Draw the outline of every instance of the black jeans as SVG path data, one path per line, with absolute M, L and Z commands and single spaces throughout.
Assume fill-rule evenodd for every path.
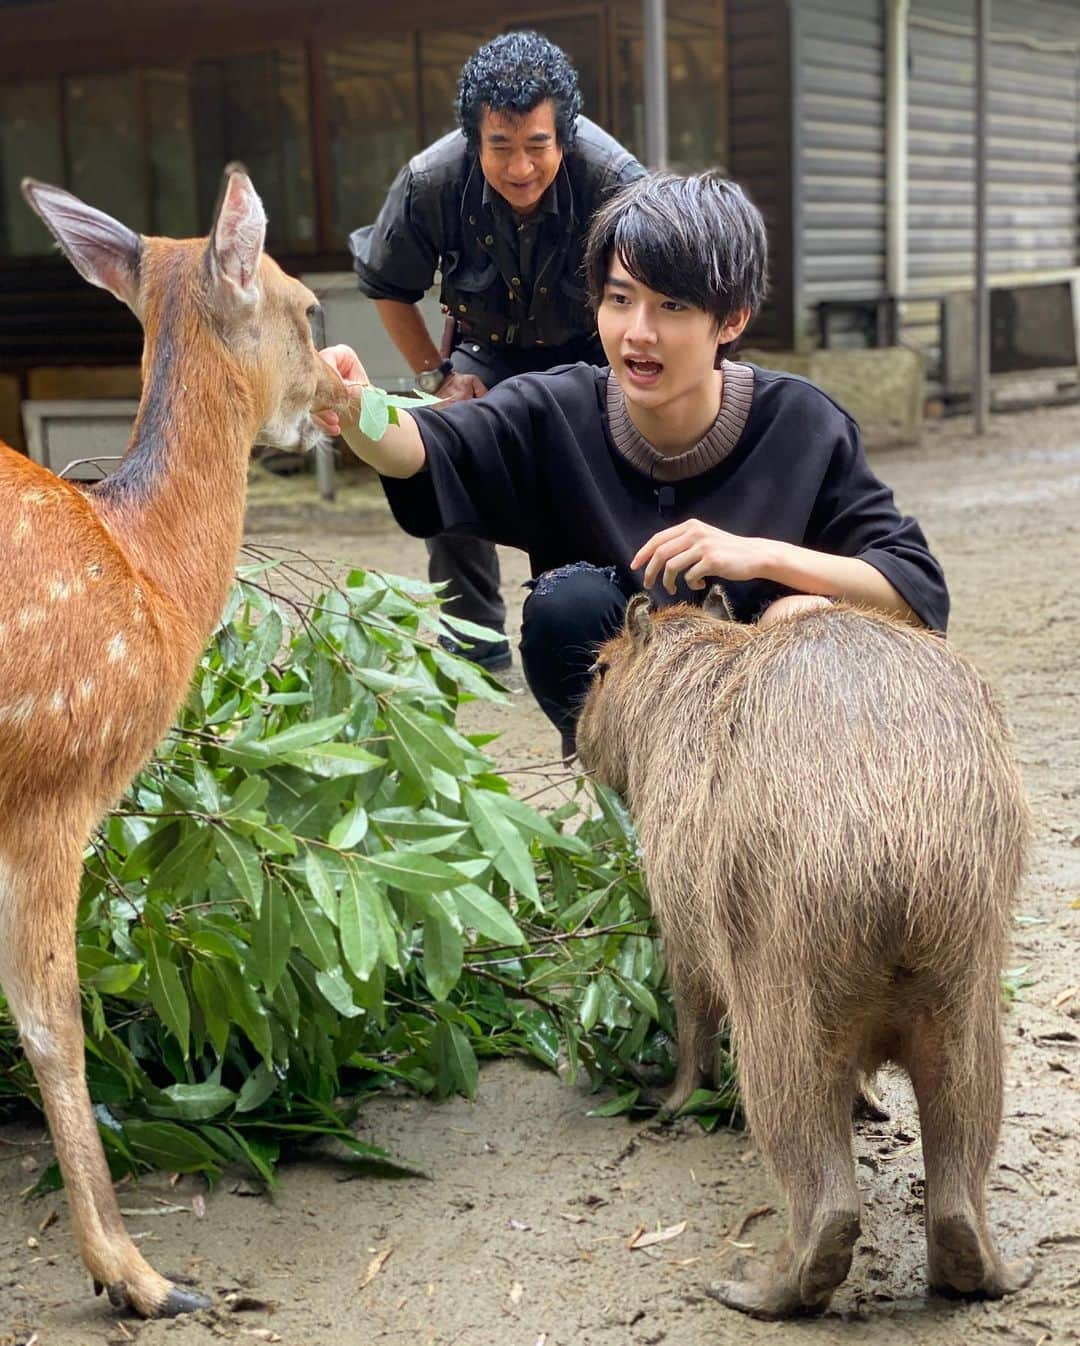
M 494 543 L 460 534 L 442 534 L 427 540 L 430 582 L 444 582 L 443 596 L 452 615 L 504 632 L 506 609 L 500 590 L 500 570 Z M 475 375 L 489 389 L 508 378 L 527 372 L 544 370 L 562 364 L 582 361 L 604 363 L 602 350 L 596 337 L 584 337 L 563 347 L 496 350 L 471 340 L 460 340 L 450 356 L 456 372 Z
M 636 588 L 629 579 L 621 578 L 614 567 L 599 567 L 582 562 L 546 572 L 530 584 L 532 591 L 524 604 L 520 650 L 526 679 L 536 700 L 562 736 L 564 757 L 574 751 L 576 722 L 590 685 L 589 669 L 595 659 L 597 648 L 621 629 L 627 601 Z

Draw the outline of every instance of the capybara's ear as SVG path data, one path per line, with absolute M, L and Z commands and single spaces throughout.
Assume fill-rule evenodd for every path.
M 723 586 L 718 582 L 714 582 L 710 587 L 702 605 L 702 612 L 720 621 L 735 621 L 736 619 Z
M 650 616 L 650 600 L 647 594 L 641 593 L 633 596 L 628 602 L 625 615 L 625 628 L 631 638 L 632 644 L 635 649 L 643 648 L 650 638 L 652 631 Z

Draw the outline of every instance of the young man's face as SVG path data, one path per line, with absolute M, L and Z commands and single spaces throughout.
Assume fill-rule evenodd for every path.
M 744 328 L 749 313 L 742 313 L 720 328 L 711 314 L 649 289 L 631 276 L 616 255 L 612 257 L 597 316 L 598 330 L 607 359 L 628 401 L 651 412 L 712 386 L 717 344 L 733 340 Z
M 486 179 L 519 216 L 527 216 L 535 210 L 541 198 L 554 179 L 562 162 L 563 152 L 557 142 L 554 103 L 546 99 L 531 111 L 519 117 L 485 107 L 480 122 L 480 165 Z

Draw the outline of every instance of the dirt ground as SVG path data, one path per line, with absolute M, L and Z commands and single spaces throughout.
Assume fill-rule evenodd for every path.
M 228 1178 L 206 1197 L 203 1217 L 186 1210 L 203 1185 L 187 1178 L 174 1188 L 159 1174 L 122 1190 L 130 1227 L 160 1269 L 193 1274 L 210 1293 L 239 1289 L 272 1307 L 234 1313 L 225 1307 L 171 1324 L 120 1320 L 91 1291 L 74 1254 L 65 1205 L 60 1197 L 29 1203 L 18 1197 L 50 1155 L 42 1128 L 0 1127 L 0 1345 L 87 1346 L 138 1341 L 141 1346 L 201 1346 L 216 1339 L 280 1341 L 295 1346 L 359 1343 L 442 1346 L 696 1346 L 798 1339 L 807 1343 L 1029 1343 L 1041 1346 L 1080 1340 L 1080 977 L 1074 904 L 1080 892 L 1080 758 L 1077 653 L 1080 608 L 1080 411 L 1068 408 L 995 418 L 991 434 L 977 445 L 966 421 L 931 425 L 921 446 L 871 455 L 905 508 L 917 513 L 946 568 L 954 598 L 952 640 L 976 659 L 1002 692 L 1013 724 L 1035 818 L 1035 846 L 1020 905 L 1012 964 L 1024 985 L 1005 1025 L 1009 1051 L 1005 1122 L 989 1193 L 992 1222 L 1007 1256 L 1033 1253 L 1039 1270 L 1031 1287 L 1000 1304 L 959 1304 L 926 1295 L 921 1220 L 921 1159 L 912 1099 L 906 1082 L 884 1080 L 892 1121 L 857 1125 L 855 1148 L 865 1203 L 864 1231 L 852 1271 L 824 1319 L 798 1324 L 758 1324 L 725 1310 L 704 1291 L 741 1256 L 771 1251 L 783 1233 L 784 1209 L 749 1135 L 726 1131 L 708 1137 L 690 1120 L 665 1130 L 641 1122 L 587 1117 L 589 1095 L 523 1062 L 501 1062 L 483 1070 L 476 1104 L 385 1097 L 364 1110 L 361 1133 L 417 1163 L 428 1177 L 351 1179 L 327 1163 L 288 1167 L 273 1201 Z M 402 574 L 424 574 L 424 546 L 398 534 L 373 483 L 358 472 L 342 473 L 339 501 L 320 505 L 311 476 L 283 482 L 255 472 L 248 534 Z M 494 753 L 504 770 L 551 761 L 557 741 L 514 674 L 508 708 L 468 708 L 469 724 L 503 731 Z M 516 618 L 524 558 L 507 553 L 503 581 Z M 682 1231 L 644 1251 L 626 1246 L 638 1227 L 671 1229 Z

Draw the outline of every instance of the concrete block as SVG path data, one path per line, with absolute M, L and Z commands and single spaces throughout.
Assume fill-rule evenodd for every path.
M 784 369 L 809 379 L 842 406 L 858 422 L 865 443 L 874 446 L 918 442 L 921 432 L 925 398 L 925 360 L 921 352 L 909 347 L 817 350 L 803 353 L 748 350 L 740 353 L 740 358 L 770 368 Z

